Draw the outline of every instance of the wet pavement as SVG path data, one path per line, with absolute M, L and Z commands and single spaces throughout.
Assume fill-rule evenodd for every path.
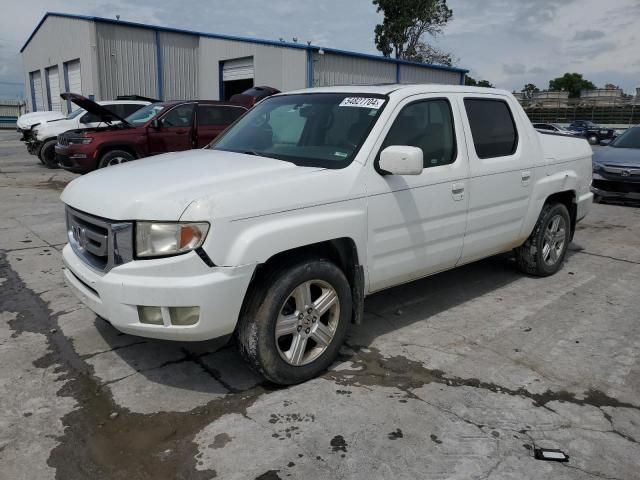
M 242 362 L 232 344 L 164 342 L 121 334 L 80 304 L 62 282 L 60 251 L 65 241 L 61 188 L 76 175 L 42 167 L 10 131 L 0 136 L 0 479 L 146 479 L 490 479 L 634 479 L 640 465 L 640 208 L 598 204 L 578 229 L 564 268 L 552 278 L 536 279 L 519 274 L 508 256 L 498 256 L 368 297 L 363 325 L 353 327 L 338 362 L 320 378 L 286 389 L 261 381 Z M 533 449 L 558 447 L 570 456 L 568 463 L 535 461 Z

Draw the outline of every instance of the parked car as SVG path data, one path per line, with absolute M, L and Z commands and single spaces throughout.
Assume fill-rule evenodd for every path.
M 50 168 L 58 168 L 58 163 L 56 158 L 55 147 L 57 140 L 57 136 L 69 130 L 74 129 L 78 130 L 97 127 L 103 123 L 119 123 L 118 118 L 127 116 L 137 111 L 141 108 L 151 103 L 151 99 L 145 100 L 114 100 L 95 102 L 85 97 L 73 94 L 64 93 L 60 96 L 65 99 L 82 98 L 86 104 L 95 103 L 118 117 L 101 118 L 81 107 L 73 111 L 65 118 L 59 118 L 51 120 L 44 120 L 33 126 L 23 137 L 29 153 L 37 156 L 44 165 Z
M 516 264 L 529 275 L 546 276 L 559 271 L 578 222 L 587 214 L 591 204 L 591 148 L 583 139 L 536 133 L 516 99 L 506 91 L 445 85 L 317 87 L 268 98 L 256 105 L 207 148 L 145 159 L 76 179 L 68 185 L 60 197 L 66 205 L 69 244 L 63 250 L 65 280 L 84 303 L 118 329 L 129 334 L 173 340 L 205 340 L 235 334 L 244 357 L 261 375 L 278 384 L 294 384 L 315 376 L 333 362 L 352 322 L 363 321 L 363 300 L 366 295 L 515 248 Z
M 578 120 L 571 123 L 567 130 L 580 134 L 588 140 L 590 144 L 595 145 L 599 144 L 602 139 L 612 139 L 617 135 L 616 130 L 599 126 L 591 121 Z
M 239 94 L 231 96 L 230 102 L 240 104 L 250 108 L 252 107 L 261 100 L 270 96 L 271 96 L 281 92 L 273 87 L 263 86 L 255 86 Z
M 575 136 L 581 135 L 577 132 L 568 130 L 568 129 L 558 124 L 552 123 L 533 123 L 534 128 L 539 131 L 549 132 L 562 135 Z
M 23 141 L 25 133 L 29 132 L 33 126 L 45 121 L 65 118 L 65 115 L 59 111 L 37 111 L 35 112 L 26 113 L 18 117 L 16 125 L 17 127 L 17 131 L 23 134 Z
M 84 173 L 100 168 L 119 164 L 140 158 L 167 152 L 173 152 L 204 147 L 247 110 L 244 106 L 223 102 L 198 100 L 153 103 L 139 110 L 126 118 L 116 116 L 120 123 L 89 129 L 68 131 L 58 136 L 58 142 L 55 147 L 57 162 L 64 168 L 73 172 Z M 76 97 L 73 101 L 100 119 L 108 120 L 113 118 L 114 114 L 103 107 L 80 97 Z
M 595 196 L 595 201 L 610 199 L 625 200 L 640 200 L 640 126 L 636 126 L 629 129 L 602 148 L 597 149 L 593 156 L 593 180 L 591 189 Z

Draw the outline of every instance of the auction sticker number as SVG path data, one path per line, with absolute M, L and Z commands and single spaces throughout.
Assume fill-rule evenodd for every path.
M 384 99 L 379 98 L 365 97 L 346 97 L 338 106 L 345 107 L 355 107 L 375 109 L 379 109 L 384 103 Z

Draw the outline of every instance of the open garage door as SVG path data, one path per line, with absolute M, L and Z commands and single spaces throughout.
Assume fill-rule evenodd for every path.
M 47 76 L 47 91 L 49 102 L 49 109 L 55 111 L 62 111 L 62 104 L 60 96 L 60 81 L 59 70 L 57 66 L 52 66 L 54 67 L 50 67 L 46 70 Z
M 41 111 L 45 110 L 44 105 L 43 97 L 42 80 L 41 72 L 39 70 L 30 73 L 31 92 L 32 104 L 33 111 Z
M 237 59 L 228 60 L 223 63 L 222 70 L 222 78 L 223 84 L 221 100 L 229 100 L 234 95 L 242 92 L 254 86 L 254 68 L 253 57 L 245 57 Z
M 75 60 L 64 63 L 65 73 L 65 88 L 67 92 L 73 93 L 82 94 L 80 60 Z M 67 112 L 72 112 L 73 106 L 69 100 L 67 100 Z

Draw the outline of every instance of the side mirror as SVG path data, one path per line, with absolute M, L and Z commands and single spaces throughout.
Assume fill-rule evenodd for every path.
M 610 139 L 603 139 L 599 142 L 601 146 L 606 146 L 610 144 L 612 140 Z
M 416 147 L 401 145 L 394 145 L 386 148 L 381 152 L 379 164 L 380 169 L 393 175 L 420 175 L 423 170 L 423 153 L 422 149 Z
M 151 127 L 156 130 L 160 130 L 161 124 L 161 122 L 157 119 L 153 119 L 150 124 Z

